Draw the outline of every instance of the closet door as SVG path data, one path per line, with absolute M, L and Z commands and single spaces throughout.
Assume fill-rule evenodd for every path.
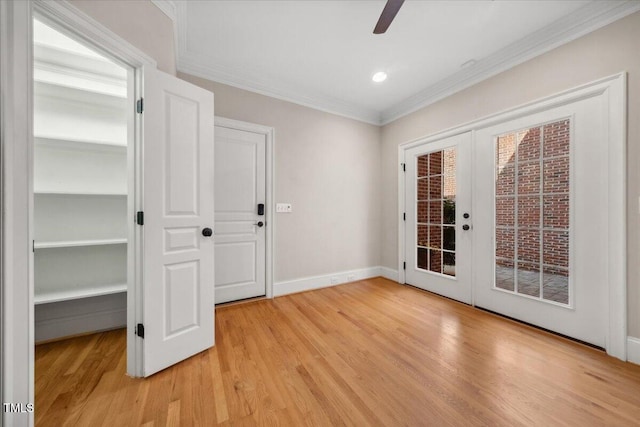
M 144 234 L 143 241 L 143 311 L 144 325 L 143 354 L 144 376 L 148 376 L 213 346 L 214 342 L 214 246 L 212 234 L 214 211 L 213 139 L 214 123 L 213 94 L 198 87 L 156 70 L 145 70 L 144 79 L 145 93 L 143 119 L 144 142 L 143 153 Z

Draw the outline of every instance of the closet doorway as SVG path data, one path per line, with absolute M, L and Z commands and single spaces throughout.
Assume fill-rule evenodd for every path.
M 33 89 L 33 167 L 24 172 L 31 175 L 33 202 L 27 214 L 33 218 L 33 283 L 35 330 L 35 343 L 126 327 L 126 372 L 132 376 L 149 376 L 214 345 L 214 249 L 213 234 L 214 176 L 210 166 L 214 160 L 213 133 L 214 105 L 212 93 L 156 69 L 156 63 L 104 28 L 98 29 L 70 6 L 39 2 L 33 25 Z
M 40 17 L 33 19 L 34 139 L 33 181 L 35 342 L 39 343 L 92 332 L 127 327 L 127 287 L 132 276 L 131 243 L 134 223 L 128 219 L 133 217 L 133 126 L 134 120 L 133 69 L 118 63 Z

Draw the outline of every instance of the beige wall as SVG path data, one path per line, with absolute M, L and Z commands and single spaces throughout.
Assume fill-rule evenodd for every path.
M 276 282 L 380 265 L 381 248 L 380 155 L 380 133 L 378 127 L 210 81 L 179 73 L 179 77 L 215 93 L 215 115 L 255 123 L 275 128 L 275 201 L 293 203 L 292 214 L 276 214 L 274 282 Z
M 640 336 L 640 260 L 638 198 L 640 190 L 640 12 L 630 16 L 456 94 L 441 101 L 395 121 L 382 128 L 382 195 L 383 247 L 382 264 L 390 268 L 397 269 L 397 196 L 398 144 L 484 117 L 488 115 L 610 75 L 624 71 L 628 71 L 628 158 L 627 162 L 628 202 L 628 280 L 629 336 Z
M 220 84 L 186 75 L 179 75 L 183 79 L 192 82 L 214 92 L 216 115 L 275 127 L 276 136 L 275 195 L 277 201 L 293 203 L 293 214 L 277 214 L 276 219 L 274 278 L 276 282 L 380 265 L 381 256 L 380 151 L 380 131 L 378 127 Z M 71 0 L 74 5 L 155 59 L 161 70 L 174 74 L 176 69 L 173 29 L 170 19 L 148 0 L 107 1 L 101 0 Z
M 294 214 L 277 216 L 275 281 L 280 281 L 381 264 L 393 269 L 397 268 L 397 144 L 471 121 L 508 108 L 622 71 L 628 71 L 629 94 L 628 159 L 628 230 L 629 334 L 640 337 L 640 256 L 638 210 L 640 143 L 640 12 L 626 18 L 423 109 L 380 128 L 220 84 L 185 75 L 179 76 L 216 93 L 216 115 L 272 126 L 276 129 L 276 201 L 293 203 Z M 157 60 L 160 69 L 173 74 L 176 68 L 172 22 L 149 1 L 72 0 L 73 4 Z
M 101 23 L 124 39 L 156 60 L 160 70 L 175 75 L 176 69 L 173 23 L 161 10 L 148 0 L 71 0 L 72 4 L 85 13 Z

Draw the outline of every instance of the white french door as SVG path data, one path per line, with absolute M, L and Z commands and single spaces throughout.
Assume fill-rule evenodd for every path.
M 266 188 L 266 134 L 242 130 L 226 126 L 216 126 L 215 155 L 215 266 L 215 304 L 266 295 L 266 266 L 265 247 L 267 223 Z
M 608 290 L 608 171 L 607 166 L 608 152 L 605 116 L 606 106 L 602 96 L 590 98 L 478 130 L 475 135 L 473 188 L 474 204 L 474 305 L 481 307 L 602 347 L 606 347 Z
M 471 133 L 470 132 L 414 147 L 405 151 L 405 207 L 406 211 L 405 238 L 406 269 L 405 282 L 414 286 L 467 303 L 471 303 L 471 223 L 473 219 L 471 210 L 471 152 Z
M 144 88 L 145 92 L 143 121 L 144 139 L 143 158 L 144 208 L 145 212 L 143 230 L 143 317 L 144 321 L 143 356 L 143 372 L 146 377 L 212 346 L 214 342 L 214 244 L 212 234 L 214 215 L 214 178 L 212 167 L 214 160 L 213 130 L 214 126 L 213 93 L 159 71 L 146 69 L 144 73 Z

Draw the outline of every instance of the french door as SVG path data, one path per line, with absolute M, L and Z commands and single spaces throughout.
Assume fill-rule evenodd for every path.
M 604 98 L 594 97 L 478 130 L 475 136 L 473 188 L 474 202 L 474 305 L 481 307 L 605 348 L 607 331 L 608 207 L 608 183 L 606 131 Z
M 405 255 L 406 263 L 405 282 L 432 292 L 486 309 L 608 349 L 607 334 L 619 334 L 609 330 L 609 294 L 612 259 L 611 250 L 616 248 L 616 238 L 610 238 L 612 209 L 608 202 L 611 191 L 608 138 L 607 98 L 603 96 L 584 97 L 536 112 L 477 129 L 471 132 L 405 149 Z
M 471 133 L 465 133 L 410 149 L 405 152 L 406 179 L 405 184 L 406 218 L 405 237 L 406 268 L 405 283 L 467 303 L 471 303 L 471 188 L 470 184 L 471 172 Z

